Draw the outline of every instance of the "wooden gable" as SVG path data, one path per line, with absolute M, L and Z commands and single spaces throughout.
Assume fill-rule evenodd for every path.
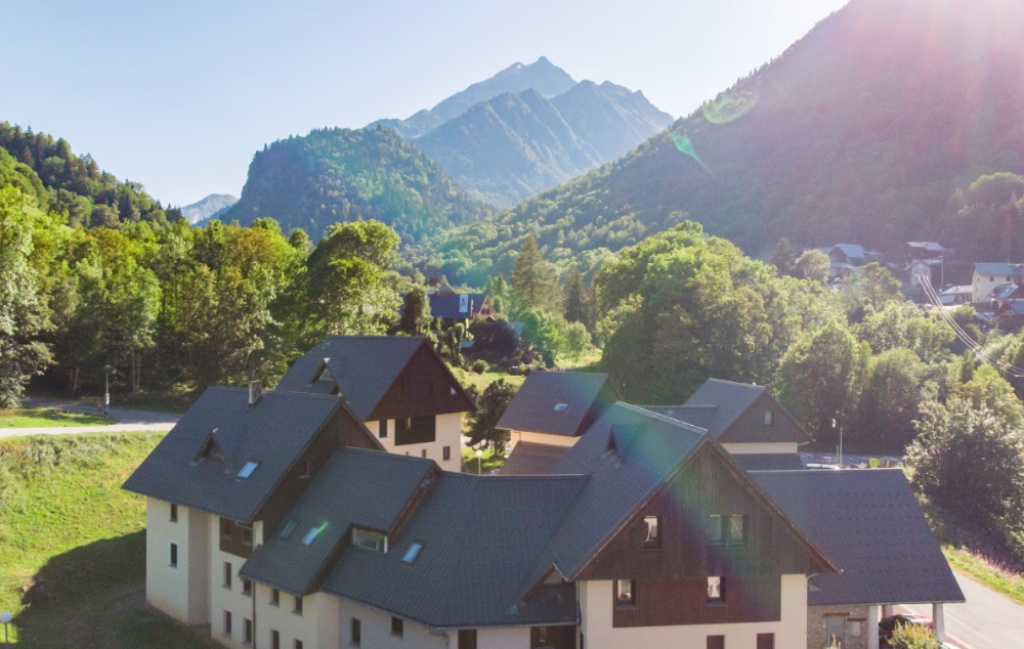
M 475 410 L 475 406 L 448 368 L 428 343 L 424 342 L 412 357 L 375 407 L 367 421 L 376 421 L 388 419 L 431 416 L 471 411 Z
M 725 430 L 718 436 L 717 441 L 721 443 L 810 443 L 812 439 L 786 409 L 774 399 L 768 391 L 764 390 L 742 414 Z M 766 411 L 771 412 L 771 423 L 766 423 Z

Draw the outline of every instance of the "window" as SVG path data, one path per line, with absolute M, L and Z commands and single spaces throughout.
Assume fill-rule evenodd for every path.
M 177 543 L 171 542 L 169 545 L 169 565 L 173 568 L 177 568 L 178 564 L 178 547 Z
M 731 545 L 741 545 L 745 543 L 746 537 L 746 516 L 741 514 L 730 516 L 729 541 Z
M 421 452 L 421 457 L 426 458 L 427 458 L 427 449 L 423 449 Z
M 279 538 L 284 539 L 288 539 L 297 527 L 297 521 L 289 521 L 284 527 L 279 534 Z
M 232 540 L 234 537 L 234 525 L 231 520 L 224 518 L 220 518 L 220 531 L 222 540 Z
M 311 527 L 303 539 L 302 544 L 309 547 L 320 532 L 327 524 L 322 524 L 317 527 Z
M 863 636 L 863 632 L 864 622 L 861 620 L 848 620 L 848 629 L 849 636 L 855 638 L 859 638 Z
M 395 444 L 399 445 L 431 443 L 436 441 L 436 416 L 423 416 L 395 420 Z
M 301 461 L 298 466 L 299 468 L 299 478 L 303 479 L 307 479 L 311 477 L 311 469 L 309 461 Z
M 411 545 L 403 557 L 402 562 L 411 566 L 416 561 L 423 547 L 422 544 L 417 542 Z
M 231 636 L 232 632 L 232 614 L 228 611 L 224 611 L 223 632 L 225 636 Z
M 254 462 L 247 462 L 238 473 L 237 477 L 244 479 L 249 478 L 258 466 L 258 463 Z
M 707 649 L 725 649 L 725 635 L 717 635 L 715 636 L 708 636 L 706 645 Z
M 385 419 L 379 422 L 379 429 L 378 436 L 380 439 L 384 439 L 388 438 L 389 434 L 388 425 L 389 421 Z
M 446 446 L 444 447 L 443 448 L 443 460 L 447 461 L 451 459 L 451 448 L 450 446 Z
M 718 545 L 724 543 L 723 522 L 723 518 L 721 515 L 713 514 L 709 516 L 708 530 L 709 536 L 709 543 L 713 545 Z
M 230 589 L 232 586 L 232 566 L 230 562 L 225 562 L 224 565 L 223 578 L 224 576 L 223 585 L 224 587 Z
M 169 517 L 170 522 L 178 522 L 178 505 L 171 502 L 170 507 L 170 519 Z
M 773 411 L 769 409 L 764 411 L 764 426 L 773 426 Z
M 635 581 L 621 579 L 616 581 L 616 606 L 620 607 L 635 606 Z
M 271 649 L 281 649 L 280 644 L 280 635 L 279 631 L 275 630 L 271 630 Z
M 827 641 L 835 640 L 835 643 L 842 646 L 846 646 L 845 634 L 846 618 L 843 616 L 826 616 L 826 637 Z
M 358 528 L 352 529 L 352 541 L 353 545 L 378 552 L 387 552 L 387 540 L 384 533 Z
M 453 386 L 451 387 L 450 388 L 450 395 L 453 396 L 457 395 L 457 391 L 455 387 Z
M 661 547 L 660 525 L 660 517 L 656 516 L 644 516 L 644 530 L 645 534 L 644 545 L 645 548 L 657 548 Z
M 243 642 L 248 645 L 251 645 L 253 641 L 253 621 L 244 617 L 243 621 L 244 625 L 243 630 Z
M 242 591 L 245 596 L 251 597 L 253 592 L 253 583 L 250 579 L 242 578 L 242 584 L 243 588 Z
M 477 649 L 477 629 L 465 629 L 458 632 L 458 649 Z
M 707 580 L 707 599 L 709 604 L 718 603 L 724 603 L 725 597 L 725 593 L 724 584 L 721 576 L 709 576 Z
M 351 618 L 350 623 L 350 644 L 355 647 L 359 647 L 361 644 L 361 620 L 356 618 Z
M 300 596 L 294 596 L 294 607 L 292 612 L 296 614 L 301 616 L 303 613 L 303 598 Z
M 564 412 L 568 409 L 569 405 L 570 404 L 564 403 L 557 403 L 554 407 L 554 411 L 557 412 Z
M 392 616 L 391 621 L 391 633 L 393 636 L 401 638 L 404 634 L 404 621 L 397 617 Z
M 303 643 L 301 640 L 295 639 L 293 643 L 293 649 L 303 649 Z
M 277 589 L 272 589 L 271 596 L 270 604 L 274 606 L 280 606 L 280 591 Z
M 766 634 L 758 634 L 757 637 L 756 649 L 775 649 L 775 638 L 773 633 L 768 633 Z
M 243 527 L 242 530 L 242 544 L 248 547 L 253 547 L 253 528 Z

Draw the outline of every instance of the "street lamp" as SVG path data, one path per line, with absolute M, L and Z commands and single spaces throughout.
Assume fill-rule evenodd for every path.
M 6 611 L 0 614 L 0 623 L 2 623 L 4 627 L 5 647 L 9 647 L 8 631 L 7 630 L 8 624 L 12 621 L 13 617 L 11 613 Z
M 483 451 L 479 449 L 475 453 L 478 460 L 478 476 L 482 474 L 482 459 Z

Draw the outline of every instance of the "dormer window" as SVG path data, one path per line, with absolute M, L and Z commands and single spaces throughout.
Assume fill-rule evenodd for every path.
M 258 466 L 258 462 L 247 462 L 238 473 L 237 477 L 244 479 L 248 479 L 256 469 Z
M 326 527 L 326 522 L 317 527 L 310 528 L 303 539 L 302 544 L 306 546 L 310 546 L 321 531 Z
M 326 382 L 334 381 L 334 378 L 332 374 L 329 369 L 325 366 L 323 370 L 317 379 L 317 381 Z
M 773 426 L 773 411 L 767 408 L 764 412 L 764 426 Z
M 423 544 L 416 542 L 411 545 L 405 554 L 402 559 L 402 563 L 409 565 L 413 565 L 418 557 L 423 548 Z
M 358 528 L 353 528 L 352 533 L 352 544 L 359 547 L 370 550 L 383 553 L 387 552 L 387 536 L 382 532 Z
M 564 403 L 557 403 L 554 407 L 554 411 L 557 412 L 564 412 L 568 409 L 569 405 L 570 404 Z
M 311 469 L 309 461 L 300 461 L 298 465 L 299 478 L 304 479 L 311 478 Z
M 297 527 L 297 521 L 289 521 L 282 529 L 279 534 L 279 538 L 285 540 L 289 538 Z
M 657 548 L 661 547 L 660 521 L 660 517 L 656 516 L 644 516 L 644 531 L 645 533 L 644 548 Z

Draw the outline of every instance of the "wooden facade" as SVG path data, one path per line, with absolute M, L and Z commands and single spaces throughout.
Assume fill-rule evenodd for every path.
M 395 446 L 414 444 L 429 443 L 436 441 L 436 416 L 423 416 L 395 420 Z
M 531 649 L 576 649 L 576 626 L 535 626 L 530 629 L 531 634 L 530 645 Z
M 434 351 L 424 342 L 415 353 L 368 417 L 366 421 L 431 416 L 472 411 L 475 407 L 458 382 Z
M 219 517 L 219 549 L 223 552 L 246 559 L 253 553 L 253 529 L 243 526 L 227 518 Z
M 613 627 L 628 627 L 763 622 L 779 621 L 781 617 L 781 576 L 726 577 L 724 581 L 724 603 L 709 603 L 707 596 L 707 578 L 636 580 L 633 593 L 635 605 L 623 606 L 609 602 L 613 608 Z
M 722 443 L 763 443 L 790 442 L 804 443 L 813 441 L 794 418 L 765 390 L 717 439 Z M 771 411 L 770 423 L 766 422 L 765 411 Z

